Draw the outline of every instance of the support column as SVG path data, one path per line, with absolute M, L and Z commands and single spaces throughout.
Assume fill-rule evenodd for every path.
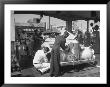
M 89 32 L 89 20 L 87 20 L 87 32 Z
M 15 18 L 14 14 L 15 15 L 13 11 L 11 13 L 11 41 L 15 41 L 15 35 L 16 37 L 15 32 L 15 20 L 14 16 Z
M 66 21 L 66 27 L 69 32 L 72 32 L 72 20 L 68 19 L 70 20 Z
M 49 31 L 51 27 L 50 26 L 51 25 L 50 22 L 50 15 L 49 17 Z
M 84 45 L 87 47 L 91 45 L 91 38 L 89 30 L 89 20 L 85 20 L 87 21 L 87 31 L 85 32 Z

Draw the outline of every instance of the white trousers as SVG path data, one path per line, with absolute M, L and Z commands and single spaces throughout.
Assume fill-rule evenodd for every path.
M 43 73 L 50 69 L 50 63 L 44 63 L 40 64 L 34 64 L 35 67 Z

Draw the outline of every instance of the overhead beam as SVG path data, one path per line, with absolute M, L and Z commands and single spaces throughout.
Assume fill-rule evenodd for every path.
M 14 11 L 14 14 L 33 14 L 42 15 L 54 17 L 62 20 L 67 21 L 69 17 L 69 20 L 71 18 L 73 20 L 94 20 L 97 18 L 95 17 L 90 17 L 92 16 L 88 17 L 85 17 L 84 14 L 85 12 L 85 16 L 87 11 L 84 11 L 83 15 L 81 15 L 77 14 L 82 12 L 80 11 L 74 11 L 76 12 L 72 11 Z M 97 19 L 100 20 L 100 17 L 99 19 L 100 15 Z M 90 11 L 92 15 L 92 13 L 94 12 Z M 53 13 L 52 14 L 52 12 L 53 12 Z M 63 13 L 60 13 L 61 12 Z M 75 14 L 74 15 L 74 13 L 75 13 Z M 90 14 L 89 13 L 89 15 L 90 15 Z

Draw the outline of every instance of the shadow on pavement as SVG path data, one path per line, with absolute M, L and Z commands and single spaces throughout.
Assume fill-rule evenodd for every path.
M 65 65 L 61 67 L 62 76 L 63 75 L 65 74 L 63 73 L 73 73 L 72 70 L 75 72 L 80 72 L 78 71 L 85 69 L 83 68 L 91 67 L 95 67 L 97 65 L 97 61 L 96 60 L 94 64 L 90 63 L 84 63 L 76 65 L 72 66 L 74 65 Z

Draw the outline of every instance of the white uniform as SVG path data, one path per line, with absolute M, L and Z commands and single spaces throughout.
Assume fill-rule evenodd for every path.
M 46 58 L 46 55 L 43 50 L 38 50 L 35 54 L 33 61 L 33 65 L 39 70 L 43 73 L 43 72 L 47 71 L 50 67 L 50 63 L 46 63 L 48 62 L 47 56 Z

